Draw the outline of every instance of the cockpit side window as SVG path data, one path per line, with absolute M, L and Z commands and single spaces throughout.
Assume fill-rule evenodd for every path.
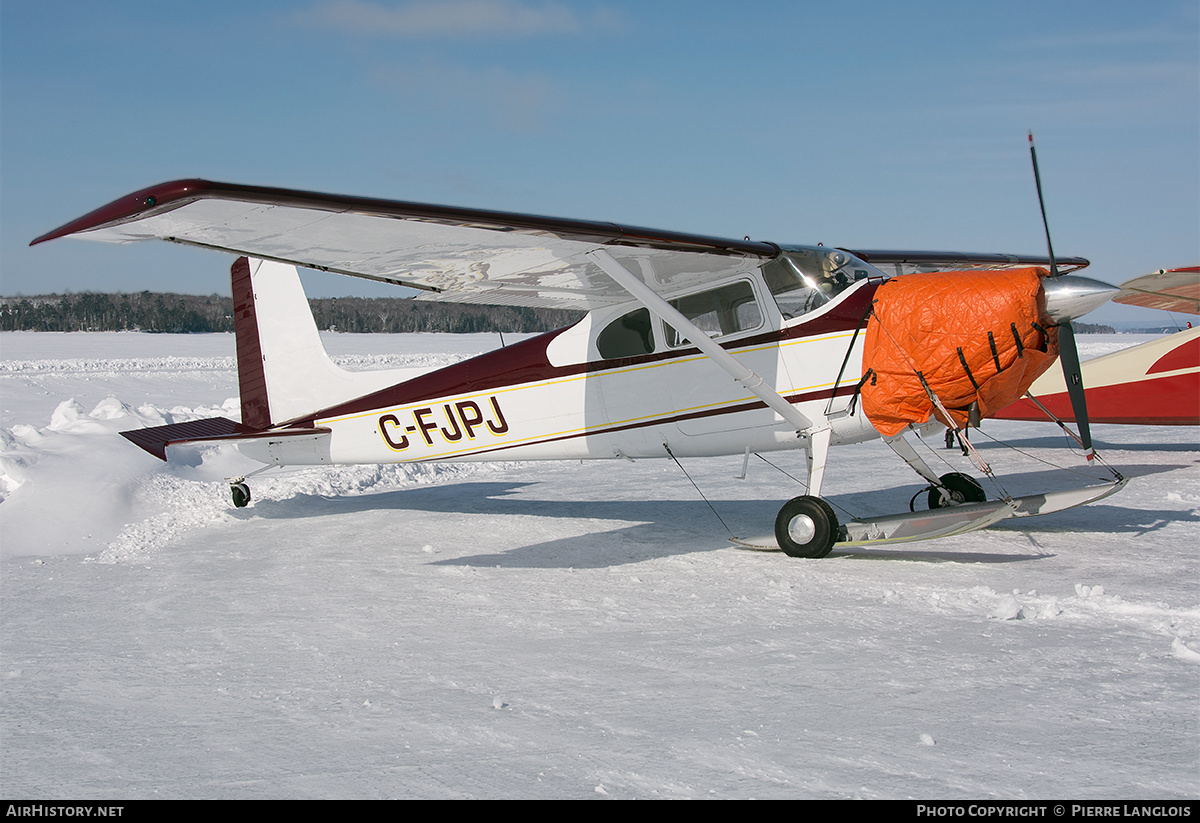
M 799 269 L 786 258 L 777 258 L 762 266 L 765 281 L 785 320 L 789 320 L 802 315 L 828 302 L 831 296 L 820 288 L 818 279 L 802 274 Z
M 858 280 L 871 277 L 873 270 L 853 256 L 836 249 L 794 247 L 761 266 L 764 279 L 786 322 L 823 306 Z
M 626 314 L 609 323 L 600 333 L 596 340 L 598 352 L 602 358 L 607 359 L 636 356 L 653 352 L 654 344 L 650 313 L 647 309 L 641 308 Z

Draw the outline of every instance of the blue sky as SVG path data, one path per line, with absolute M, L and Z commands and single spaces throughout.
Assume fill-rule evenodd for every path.
M 158 244 L 119 246 L 65 240 L 28 248 L 28 240 L 123 194 L 161 181 L 189 177 L 629 223 L 713 235 L 838 246 L 1039 253 L 1045 247 L 1025 135 L 1035 132 L 1056 252 L 1092 259 L 1091 275 L 1115 283 L 1155 269 L 1200 263 L 1200 8 L 1193 0 L 1005 2 L 544 2 L 540 0 L 95 2 L 5 0 L 0 6 L 0 294 L 148 290 L 228 293 L 228 260 L 222 255 Z M 390 293 L 360 280 L 313 274 L 305 278 L 312 294 Z M 1091 316 L 1100 320 L 1146 316 L 1114 306 Z

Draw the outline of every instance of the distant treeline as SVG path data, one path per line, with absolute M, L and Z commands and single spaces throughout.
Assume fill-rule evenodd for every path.
M 0 298 L 0 330 L 53 331 L 140 331 L 166 333 L 233 332 L 233 305 L 231 297 L 179 295 L 145 291 L 134 294 L 75 293 L 63 295 Z M 308 299 L 317 325 L 321 330 L 362 333 L 439 332 L 462 333 L 487 332 L 542 332 L 568 325 L 580 317 L 582 313 L 564 310 L 422 302 L 401 298 L 344 298 Z
M 49 331 L 140 331 L 166 333 L 233 332 L 233 299 L 218 295 L 198 296 L 145 292 L 131 294 L 76 293 L 61 295 L 0 298 L 0 330 Z M 457 333 L 496 332 L 542 332 L 565 326 L 580 318 L 581 312 L 517 307 L 418 302 L 403 298 L 341 298 L 308 299 L 319 329 L 356 333 L 444 332 Z M 1073 326 L 1078 333 L 1116 333 L 1112 326 L 1077 322 Z

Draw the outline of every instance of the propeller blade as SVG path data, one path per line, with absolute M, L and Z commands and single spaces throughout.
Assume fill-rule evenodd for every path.
M 1044 201 L 1043 193 L 1033 136 L 1031 131 L 1028 136 L 1038 198 L 1045 232 L 1050 264 L 1050 276 L 1054 278 L 1059 277 L 1054 255 Z
M 1058 327 L 1058 344 L 1060 361 L 1072 409 L 1079 433 L 1079 437 L 1086 459 L 1090 462 L 1095 454 L 1090 433 L 1084 386 L 1082 381 L 1081 366 L 1072 325 L 1069 321 L 1061 323 Z
M 1058 331 L 1059 358 L 1078 430 L 1080 442 L 1086 458 L 1090 463 L 1095 453 L 1092 445 L 1080 359 L 1078 354 L 1073 327 L 1069 318 L 1059 320 Z M 1033 168 L 1050 261 L 1050 277 L 1057 281 L 1059 274 L 1055 260 L 1032 132 L 1029 132 L 1029 142 Z

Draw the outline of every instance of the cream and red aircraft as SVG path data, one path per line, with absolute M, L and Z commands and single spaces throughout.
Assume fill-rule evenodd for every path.
M 1200 328 L 1188 323 L 1187 328 L 1151 341 L 1084 362 L 1081 368 L 1089 421 L 1112 424 L 1157 425 L 1200 425 Z M 1123 283 L 1113 302 L 1176 313 L 1200 315 L 1200 265 L 1161 270 Z M 1050 371 L 1039 377 L 1029 389 L 1028 395 L 995 415 L 998 419 L 1043 420 L 1050 416 L 1064 422 L 1076 422 L 1065 383 L 1058 372 Z
M 681 457 L 805 449 L 808 493 L 783 505 L 771 537 L 748 545 L 777 545 L 792 556 L 823 557 L 836 544 L 904 541 L 963 533 L 1010 517 L 1049 513 L 1098 499 L 1119 489 L 1125 480 L 1063 492 L 988 501 L 976 480 L 961 474 L 936 475 L 904 435 L 915 427 L 962 427 L 975 412 L 985 416 L 1015 399 L 1054 360 L 1057 340 L 1069 382 L 1080 383 L 1070 321 L 1103 303 L 1117 290 L 1105 283 L 1060 273 L 1087 266 L 1081 258 L 867 251 L 705 237 L 618 225 L 182 179 L 132 193 L 34 240 L 33 244 L 65 236 L 117 242 L 157 239 L 239 255 L 231 268 L 242 420 L 216 418 L 125 432 L 127 438 L 161 459 L 172 444 L 230 442 L 267 467 L 348 463 Z M 323 348 L 297 273 L 298 266 L 417 288 L 417 300 L 566 308 L 587 311 L 574 325 L 415 377 L 391 371 L 347 372 L 333 363 Z M 841 523 L 821 494 L 829 448 L 881 436 L 930 484 L 929 510 Z M 909 381 L 909 411 L 879 412 L 897 392 L 877 351 L 894 347 L 903 362 L 915 363 L 940 347 L 951 353 L 891 377 Z M 235 505 L 250 500 L 244 478 L 232 478 Z M 956 340 L 946 336 L 971 319 L 975 330 Z

